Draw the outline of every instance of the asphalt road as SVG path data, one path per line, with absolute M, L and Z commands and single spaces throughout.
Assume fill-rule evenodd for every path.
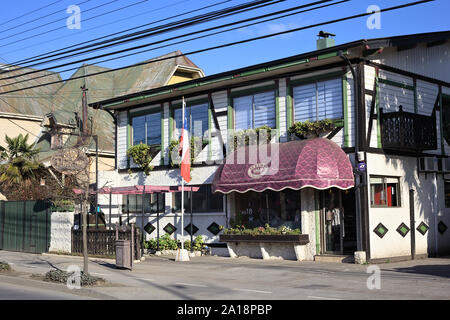
M 109 281 L 113 286 L 91 288 L 91 292 L 102 295 L 96 298 L 107 299 L 200 300 L 325 300 L 433 299 L 450 300 L 450 259 L 430 259 L 377 265 L 380 271 L 379 288 L 368 289 L 367 283 L 374 285 L 377 281 L 371 281 L 372 272 L 368 273 L 373 266 L 336 263 L 284 261 L 267 261 L 244 258 L 235 259 L 209 256 L 192 258 L 190 262 L 175 262 L 172 257 L 159 257 L 153 256 L 136 265 L 133 271 L 115 269 L 114 261 L 101 259 L 90 260 L 89 272 Z M 53 268 L 67 269 L 69 265 L 75 264 L 82 267 L 82 259 L 75 257 L 23 254 L 0 251 L 0 259 L 10 262 L 16 271 L 42 274 Z
M 83 300 L 87 298 L 85 297 L 55 291 L 38 288 L 35 288 L 26 286 L 7 283 L 0 283 L 0 300 Z

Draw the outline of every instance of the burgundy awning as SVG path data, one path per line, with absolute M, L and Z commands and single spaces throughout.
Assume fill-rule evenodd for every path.
M 254 155 L 259 152 L 260 147 L 252 146 L 243 147 L 226 157 L 225 163 L 220 166 L 215 175 L 211 191 L 224 193 L 254 191 L 261 192 L 268 189 L 278 191 L 287 188 L 297 190 L 307 187 L 323 190 L 334 187 L 345 190 L 354 187 L 354 178 L 352 165 L 346 153 L 334 142 L 325 138 L 315 138 L 317 139 L 300 140 L 283 143 L 268 145 L 266 155 L 279 150 L 278 167 L 275 160 L 270 161 L 258 159 L 254 161 L 249 160 L 249 151 Z M 242 158 L 242 151 L 245 150 L 245 157 Z M 238 162 L 239 156 L 243 161 Z

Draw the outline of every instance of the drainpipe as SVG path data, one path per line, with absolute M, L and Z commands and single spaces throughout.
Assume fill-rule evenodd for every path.
M 344 55 L 341 49 L 338 54 L 340 58 L 344 60 L 350 69 L 353 77 L 354 85 L 354 99 L 355 101 L 354 106 L 355 120 L 354 118 L 355 128 L 355 162 L 361 161 L 365 159 L 359 159 L 359 148 L 360 138 L 358 134 L 359 130 L 359 106 L 358 104 L 360 100 L 359 97 L 358 79 L 354 68 L 348 58 Z M 358 171 L 354 170 L 355 176 L 355 197 L 356 219 L 357 245 L 357 251 L 362 251 L 362 239 L 361 216 L 361 188 L 364 184 L 363 178 L 365 174 L 361 175 Z M 367 156 L 364 153 L 364 158 Z

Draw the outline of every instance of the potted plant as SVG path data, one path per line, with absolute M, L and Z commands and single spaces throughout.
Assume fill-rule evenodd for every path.
M 135 164 L 139 165 L 146 175 L 149 175 L 153 168 L 150 164 L 154 156 L 161 150 L 161 146 L 148 146 L 150 145 L 140 143 L 139 145 L 135 145 L 129 148 L 127 152 L 127 156 L 131 158 Z
M 232 137 L 234 144 L 234 151 L 238 148 L 246 145 L 261 144 L 266 144 L 270 143 L 272 135 L 271 129 L 268 125 L 263 125 L 263 126 L 253 129 L 242 130 L 234 133 Z
M 326 136 L 329 133 L 336 127 L 332 120 L 328 119 L 324 119 L 312 122 L 308 120 L 303 122 L 297 122 L 292 125 L 289 129 L 289 133 L 301 139 L 308 139 Z

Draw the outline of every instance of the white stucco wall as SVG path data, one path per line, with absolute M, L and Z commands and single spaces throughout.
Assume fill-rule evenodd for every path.
M 49 251 L 52 252 L 58 252 L 71 253 L 71 229 L 74 223 L 74 212 L 53 212 L 51 215 L 51 241 Z
M 439 234 L 435 238 L 437 222 L 444 219 L 446 224 L 450 225 L 448 214 L 445 214 L 444 203 L 444 196 L 442 175 L 420 173 L 418 176 L 416 158 L 406 157 L 394 157 L 378 154 L 368 154 L 368 161 L 367 165 L 369 175 L 391 176 L 400 178 L 401 205 L 399 207 L 379 208 L 369 206 L 369 226 L 371 259 L 407 256 L 411 255 L 411 234 L 409 233 L 403 238 L 396 230 L 403 221 L 415 234 L 416 242 L 416 254 L 435 254 L 436 242 L 440 249 L 438 253 L 442 253 L 444 249 L 448 247 L 448 240 Z M 410 221 L 409 189 L 415 190 L 414 195 L 415 226 L 411 228 Z M 379 238 L 373 231 L 380 222 L 389 230 L 383 238 Z M 416 229 L 423 220 L 430 228 L 424 236 Z M 370 187 L 368 196 L 370 200 Z

